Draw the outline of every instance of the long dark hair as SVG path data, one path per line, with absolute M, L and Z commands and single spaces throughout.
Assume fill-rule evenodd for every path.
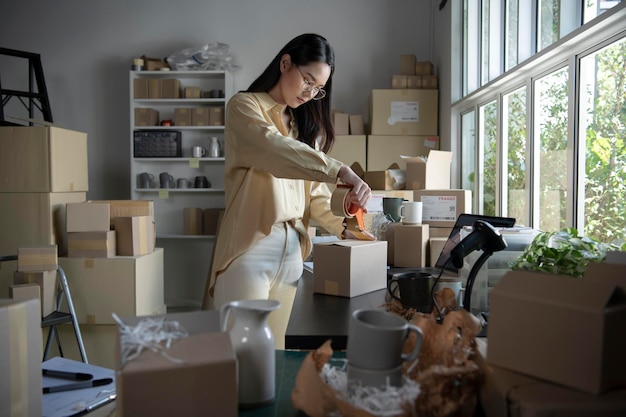
M 320 100 L 312 100 L 301 106 L 291 110 L 298 130 L 298 139 L 314 148 L 317 137 L 321 135 L 320 149 L 326 153 L 331 149 L 335 138 L 334 129 L 330 118 L 332 83 L 332 78 L 334 71 L 335 61 L 333 49 L 325 38 L 316 34 L 302 34 L 286 44 L 257 79 L 249 87 L 247 92 L 267 92 L 277 84 L 281 75 L 280 68 L 280 59 L 285 54 L 289 54 L 293 65 L 304 66 L 312 62 L 325 62 L 330 66 L 331 70 L 330 76 L 324 87 L 327 96 Z

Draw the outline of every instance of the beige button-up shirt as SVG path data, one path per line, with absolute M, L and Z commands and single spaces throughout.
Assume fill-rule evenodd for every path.
M 312 244 L 307 231 L 310 219 L 340 237 L 343 231 L 343 218 L 334 215 L 330 210 L 330 191 L 326 183 L 335 183 L 342 163 L 295 139 L 295 132 L 284 125 L 281 116 L 284 106 L 278 105 L 267 93 L 237 93 L 229 101 L 226 109 L 225 144 L 225 188 L 226 207 L 215 249 L 210 279 L 211 294 L 217 275 L 228 267 L 231 262 L 247 250 L 256 242 L 269 234 L 273 225 L 282 222 L 289 222 L 299 231 L 303 260 L 311 251 Z

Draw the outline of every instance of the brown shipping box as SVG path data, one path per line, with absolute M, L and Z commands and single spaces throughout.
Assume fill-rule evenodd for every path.
M 116 256 L 116 233 L 112 230 L 107 231 L 91 232 L 67 232 L 68 246 L 68 257 L 75 258 L 110 258 Z
M 149 99 L 149 86 L 148 79 L 144 78 L 137 78 L 133 80 L 133 99 Z
M 405 170 L 400 169 L 398 165 L 394 163 L 384 170 L 376 171 L 366 171 L 363 178 L 366 183 L 374 190 L 405 190 Z
M 423 267 L 427 266 L 428 254 L 429 227 L 427 224 L 411 225 L 400 225 L 394 228 L 394 267 Z
M 423 223 L 428 224 L 432 227 L 446 228 L 453 227 L 459 215 L 463 213 L 471 213 L 471 191 L 459 189 L 445 189 L 441 190 L 414 190 L 414 201 L 422 201 L 422 219 Z
M 192 126 L 209 126 L 209 108 L 205 107 L 197 107 L 192 109 Z
M 193 99 L 201 98 L 200 97 L 201 93 L 199 87 L 185 87 L 184 90 L 184 98 Z
M 66 210 L 66 230 L 68 233 L 73 232 L 106 232 L 110 230 L 110 205 L 106 203 L 78 202 L 80 203 L 68 203 Z
M 224 126 L 225 124 L 225 108 L 222 106 L 218 107 L 211 107 L 207 110 L 209 110 L 209 125 L 212 126 Z
M 421 135 L 434 136 L 438 135 L 438 90 L 408 89 L 374 89 L 371 94 L 370 103 L 371 135 Z
M 17 253 L 18 257 L 17 262 L 17 270 L 21 272 L 38 271 L 56 271 L 58 264 L 58 248 L 56 244 L 48 245 L 27 246 L 19 247 Z
M 350 135 L 349 124 L 349 114 L 336 111 L 333 116 L 333 123 L 336 135 Z
M 168 99 L 176 99 L 181 97 L 180 92 L 180 81 L 177 79 L 163 79 L 161 83 L 161 98 Z
M 93 258 L 59 258 L 59 263 L 65 272 L 72 292 L 72 296 L 77 318 L 80 324 L 115 324 L 111 314 L 116 313 L 119 317 L 149 315 L 162 312 L 164 303 L 163 248 L 156 248 L 151 254 L 133 257 Z
M 362 135 L 337 135 L 334 144 L 328 156 L 338 160 L 349 166 L 355 162 L 359 163 L 362 167 L 366 167 L 366 136 Z
M 0 300 L 0 388 L 0 416 L 43 416 L 42 403 L 42 391 L 41 362 L 42 354 L 40 309 L 38 300 L 26 300 L 22 301 L 10 300 Z
M 596 278 L 607 273 L 600 263 L 591 270 L 587 270 L 583 279 L 551 274 L 522 271 L 509 271 L 492 290 L 490 296 L 489 340 L 487 354 L 487 363 L 593 394 L 599 394 L 626 384 L 626 362 L 623 357 L 626 350 L 626 338 L 623 333 L 626 328 L 626 296 L 622 287 Z M 626 265 L 621 265 L 621 274 L 613 279 L 626 280 Z
M 59 254 L 64 256 L 67 252 L 65 225 L 66 217 L 66 203 L 86 201 L 86 192 L 73 192 L 71 193 L 0 193 L 0 237 L 0 253 L 9 254 L 16 254 L 18 248 L 24 246 L 30 246 L 50 244 L 57 244 L 59 248 Z
M 360 114 L 356 114 L 352 115 L 349 115 L 349 123 L 350 135 L 364 135 L 364 125 L 363 116 Z
M 135 108 L 134 113 L 134 125 L 139 127 L 146 126 L 154 126 L 158 125 L 159 119 L 159 113 L 157 110 L 150 108 Z
M 408 76 L 406 75 L 392 75 L 391 85 L 392 89 L 406 89 L 408 86 Z
M 431 149 L 426 157 L 418 156 L 405 159 L 406 165 L 406 188 L 418 190 L 421 189 L 450 189 L 450 179 L 452 152 L 446 151 L 440 151 Z
M 12 126 L 0 127 L 0 192 L 4 193 L 13 192 L 25 193 L 32 192 L 67 192 L 88 191 L 88 175 L 87 134 L 80 132 L 54 127 L 37 126 L 33 127 Z
M 416 56 L 413 54 L 404 54 L 400 56 L 400 74 L 407 75 L 415 75 L 416 65 Z
M 401 156 L 421 156 L 428 155 L 430 151 L 439 149 L 439 137 L 435 136 L 373 136 L 371 135 L 367 137 L 367 162 L 366 169 L 373 171 L 385 169 L 393 163 L 397 163 L 402 170 L 407 168 L 406 159 Z
M 177 322 L 188 332 L 188 336 L 181 339 L 173 340 L 170 348 L 164 350 L 168 355 L 182 360 L 184 363 L 175 363 L 162 355 L 146 349 L 136 358 L 121 366 L 120 342 L 118 335 L 116 343 L 116 355 L 118 359 L 116 386 L 118 395 L 116 402 L 121 415 L 128 416 L 140 416 L 167 417 L 171 416 L 192 417 L 203 415 L 210 416 L 236 417 L 238 413 L 237 378 L 237 365 L 236 356 L 228 333 L 219 331 L 219 311 L 203 311 L 202 312 L 176 313 L 152 318 L 157 319 L 165 317 L 168 321 Z M 125 325 L 136 326 L 142 318 L 137 317 L 122 318 Z
M 56 310 L 57 288 L 57 268 L 53 270 L 34 272 L 21 272 L 15 271 L 13 280 L 14 284 L 32 284 L 37 285 L 39 289 L 41 308 L 41 316 L 46 317 L 47 316 Z
M 161 85 L 162 87 L 161 79 L 154 78 L 148 80 L 148 94 L 150 99 L 160 99 L 161 97 Z
M 25 283 L 27 284 L 13 284 L 9 286 L 9 295 L 11 299 L 18 300 L 39 300 L 41 306 L 41 294 L 40 287 L 36 284 Z M 44 317 L 43 314 L 42 312 L 42 317 Z
M 429 262 L 428 266 L 434 267 L 448 239 L 447 237 L 437 237 L 429 236 Z M 431 231 L 437 228 L 430 228 L 429 232 Z
M 116 254 L 120 256 L 137 256 L 152 253 L 155 247 L 154 224 L 154 219 L 150 216 L 133 216 L 131 217 L 118 217 L 114 218 L 114 227 L 116 235 Z
M 314 292 L 331 295 L 347 297 L 354 297 L 374 291 L 386 288 L 387 278 L 387 241 L 377 241 L 342 240 L 334 242 L 326 242 L 315 244 L 313 254 L 315 268 L 313 274 Z
M 174 126 L 192 126 L 192 109 L 188 108 L 174 108 Z
M 184 235 L 203 235 L 203 208 L 183 208 L 183 213 Z

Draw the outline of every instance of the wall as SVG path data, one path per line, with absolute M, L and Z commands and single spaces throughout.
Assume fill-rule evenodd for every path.
M 413 53 L 421 60 L 433 60 L 433 14 L 438 21 L 443 15 L 436 10 L 439 1 L 396 0 L 392 2 L 380 0 L 267 0 L 263 1 L 225 0 L 118 0 L 96 1 L 62 0 L 53 1 L 19 0 L 3 0 L 0 6 L 0 46 L 41 54 L 54 122 L 65 128 L 88 132 L 89 142 L 90 199 L 129 198 L 129 131 L 128 74 L 132 58 L 139 56 L 163 57 L 180 49 L 217 41 L 229 44 L 243 68 L 235 75 L 236 90 L 246 88 L 287 41 L 300 33 L 317 32 L 328 38 L 336 52 L 333 107 L 352 113 L 362 113 L 367 119 L 369 91 L 373 88 L 389 88 L 391 74 L 399 70 L 399 54 Z M 0 79 L 5 89 L 25 77 L 28 69 L 0 58 Z M 447 27 L 443 32 L 449 38 Z

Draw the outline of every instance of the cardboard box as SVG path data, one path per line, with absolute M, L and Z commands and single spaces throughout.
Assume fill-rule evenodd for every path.
M 196 99 L 200 98 L 200 88 L 198 87 L 185 87 L 184 90 L 184 98 L 192 99 Z
M 57 268 L 53 270 L 34 272 L 22 272 L 16 271 L 14 272 L 13 283 L 17 285 L 31 284 L 38 286 L 39 290 L 38 289 L 41 308 L 41 317 L 46 317 L 56 311 L 57 307 L 57 294 L 58 290 L 57 281 Z
M 421 89 L 422 87 L 422 76 L 414 75 L 409 75 L 411 76 L 407 76 L 407 88 L 410 89 Z
M 428 155 L 430 151 L 439 149 L 439 137 L 435 136 L 374 136 L 370 135 L 367 139 L 367 170 L 375 171 L 385 169 L 391 164 L 396 163 L 402 169 L 407 169 L 406 160 L 402 156 Z
M 203 208 L 184 208 L 183 212 L 184 218 L 184 234 L 189 235 L 203 235 Z
M 192 126 L 192 109 L 188 108 L 174 108 L 174 126 Z
M 25 283 L 27 284 L 13 284 L 9 286 L 9 295 L 11 299 L 16 300 L 39 300 L 41 306 L 40 295 L 40 287 L 36 284 Z
M 109 204 L 110 223 L 112 229 L 115 217 L 149 216 L 154 219 L 154 200 L 89 200 L 90 203 L 105 204 Z
M 208 208 L 203 210 L 203 235 L 217 235 L 218 225 L 220 218 L 225 210 L 222 208 Z
M 164 297 L 163 248 L 156 248 L 151 254 L 133 257 L 95 258 L 59 258 L 59 263 L 65 272 L 71 292 L 77 318 L 80 324 L 115 324 L 111 314 L 115 313 L 119 316 L 138 316 L 155 314 L 161 312 L 165 304 Z
M 438 132 L 438 90 L 404 89 L 374 89 L 371 94 L 370 109 L 371 135 L 419 135 L 436 136 Z
M 75 192 L 88 190 L 87 134 L 80 132 L 55 127 L 37 126 L 33 127 L 11 126 L 0 127 L 0 192 L 4 193 L 17 192 L 21 193 L 40 192 Z
M 182 313 L 166 315 L 166 319 L 178 322 L 190 334 L 185 338 L 173 340 L 170 348 L 165 350 L 169 356 L 181 359 L 184 363 L 175 363 L 159 353 L 146 349 L 136 358 L 117 368 L 117 406 L 123 416 L 174 416 L 194 417 L 200 415 L 234 417 L 238 415 L 237 374 L 237 362 L 235 352 L 228 333 L 218 331 L 205 323 L 218 320 L 220 313 L 216 311 L 204 312 Z M 136 326 L 136 321 L 123 320 L 127 325 Z M 154 398 L 163 398 L 167 401 L 155 401 Z
M 157 126 L 159 122 L 159 113 L 157 110 L 150 108 L 134 108 L 134 125 L 139 127 L 144 126 Z
M 438 89 L 438 77 L 435 75 L 424 75 L 422 76 L 421 77 L 421 88 L 424 89 Z
M 426 157 L 420 156 L 405 158 L 406 166 L 406 188 L 418 190 L 421 189 L 450 189 L 450 176 L 452 156 L 452 152 L 433 150 L 431 149 Z
M 38 271 L 56 271 L 58 264 L 58 248 L 56 244 L 52 245 L 43 245 L 23 247 L 18 248 L 17 270 L 21 272 Z
M 181 97 L 180 90 L 180 81 L 177 79 L 161 79 L 161 98 L 168 99 L 177 99 Z
M 116 256 L 116 235 L 115 231 L 110 230 L 105 232 L 67 232 L 68 246 L 68 257 L 75 258 L 110 258 Z
M 42 385 L 41 368 L 42 348 L 40 327 L 41 323 L 40 309 L 38 300 L 17 301 L 13 300 L 0 300 L 0 416 L 43 416 L 42 401 Z
M 221 107 L 210 107 L 209 110 L 209 125 L 214 126 L 224 126 L 225 124 L 225 111 L 224 107 L 220 106 Z
M 356 162 L 363 167 L 366 166 L 366 136 L 362 135 L 337 135 L 334 144 L 328 156 L 338 160 L 345 164 L 350 165 Z
M 149 98 L 152 99 L 160 99 L 161 97 L 161 88 L 162 84 L 160 79 L 154 78 L 150 79 L 148 79 L 148 90 Z
M 420 61 L 415 63 L 415 75 L 419 75 L 421 76 L 434 74 L 434 67 L 432 63 L 428 61 Z
M 356 115 L 349 115 L 349 123 L 350 135 L 364 135 L 364 125 L 363 116 L 359 114 L 354 114 Z
M 427 266 L 428 254 L 429 228 L 428 224 L 408 225 L 400 224 L 394 228 L 394 267 L 423 267 Z
M 144 62 L 144 70 L 147 71 L 158 71 L 162 68 L 169 68 L 169 65 L 164 60 L 157 58 L 151 58 L 144 55 L 142 55 L 141 58 Z
M 192 109 L 192 126 L 209 126 L 209 108 L 205 107 L 197 107 Z
M 401 190 L 405 189 L 405 171 L 399 168 L 397 164 L 394 163 L 385 170 L 377 171 L 369 171 L 365 172 L 363 179 L 372 189 L 379 190 Z
M 327 242 L 315 244 L 313 253 L 314 263 L 314 292 L 331 295 L 347 297 L 353 297 L 374 291 L 386 288 L 387 242 L 383 241 L 342 240 L 334 242 Z
M 401 223 L 393 222 L 388 224 L 383 235 L 381 239 L 386 241 L 388 243 L 387 258 L 387 265 L 394 265 L 395 257 L 395 229 Z
M 416 56 L 413 54 L 404 54 L 400 56 L 400 74 L 407 75 L 415 75 L 416 67 Z
M 453 227 L 459 215 L 463 213 L 471 213 L 472 201 L 471 190 L 453 189 L 446 189 L 444 190 L 414 190 L 414 201 L 422 201 L 423 205 L 423 210 L 422 219 L 423 223 L 428 224 L 432 227 Z
M 73 232 L 106 232 L 110 230 L 110 205 L 107 203 L 83 202 L 77 203 L 68 203 L 66 210 L 66 230 L 68 233 Z
M 453 229 L 453 227 L 437 227 L 430 225 L 429 230 L 429 235 L 431 238 L 435 237 L 439 237 L 448 238 L 450 235 Z
M 133 99 L 149 99 L 149 84 L 147 78 L 137 78 L 133 80 Z
M 448 239 L 447 237 L 436 237 L 430 236 L 429 241 L 429 262 L 428 266 L 434 267 Z M 431 228 L 430 230 L 437 228 Z
M 594 270 L 586 272 L 582 280 L 573 277 L 523 271 L 511 271 L 493 288 L 490 298 L 489 341 L 487 360 L 491 364 L 593 394 L 599 394 L 626 383 L 626 362 L 623 357 L 626 347 L 626 339 L 623 333 L 626 326 L 626 297 L 622 288 L 612 283 L 595 279 L 605 273 L 604 268 L 596 266 Z M 622 265 L 619 279 L 623 282 L 626 278 L 626 266 Z
M 74 192 L 72 193 L 0 193 L 0 240 L 0 253 L 7 254 L 16 254 L 19 247 L 53 244 L 58 244 L 60 256 L 67 252 L 65 225 L 66 217 L 66 203 L 85 201 L 86 197 L 86 192 Z
M 336 135 L 350 135 L 349 124 L 349 114 L 340 112 L 335 112 L 333 116 L 333 123 Z
M 391 85 L 392 89 L 406 89 L 408 86 L 408 76 L 406 75 L 392 75 Z
M 155 247 L 154 224 L 154 219 L 150 216 L 133 216 L 131 217 L 118 217 L 114 218 L 114 227 L 116 235 L 116 254 L 120 256 L 137 256 L 152 253 Z

